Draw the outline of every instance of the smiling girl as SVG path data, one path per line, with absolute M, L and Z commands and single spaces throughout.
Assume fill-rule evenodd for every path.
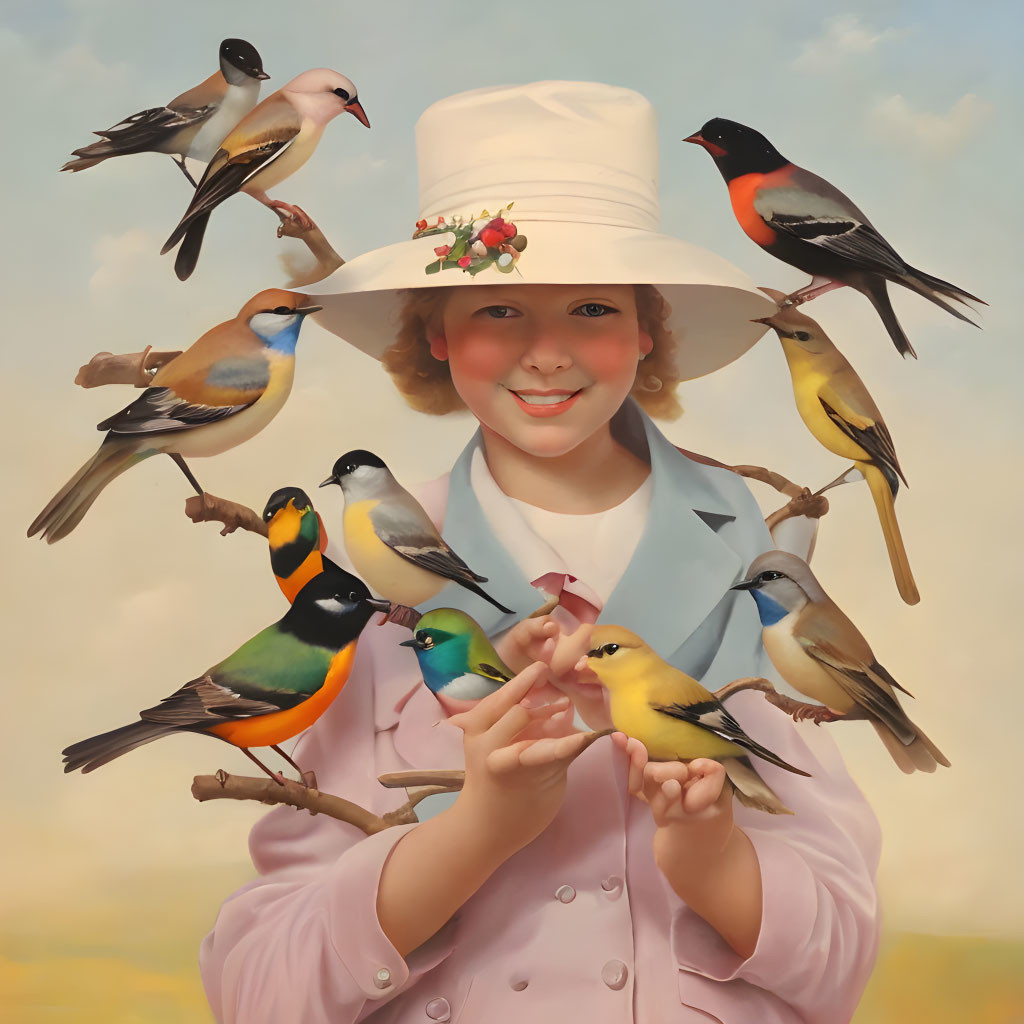
M 728 589 L 771 541 L 756 504 L 739 476 L 689 460 L 667 441 L 646 414 L 676 415 L 675 384 L 716 369 L 742 354 L 759 336 L 751 320 L 773 309 L 742 274 L 710 253 L 657 233 L 656 138 L 652 107 L 636 92 L 588 83 L 551 82 L 461 94 L 431 106 L 418 123 L 421 213 L 415 239 L 363 255 L 336 273 L 321 323 L 381 359 L 412 406 L 434 414 L 467 407 L 481 427 L 450 473 L 419 491 L 420 500 L 454 549 L 489 579 L 488 592 L 520 615 L 506 616 L 473 595 L 451 587 L 421 609 L 446 606 L 467 610 L 491 637 L 509 630 L 502 653 L 520 673 L 496 692 L 455 717 L 424 685 L 402 629 L 391 624 L 364 636 L 349 685 L 298 745 L 296 759 L 316 770 L 321 786 L 381 813 L 402 801 L 375 782 L 379 773 L 414 768 L 466 768 L 465 786 L 451 806 L 425 821 L 365 837 L 353 825 L 279 808 L 255 828 L 250 848 L 261 877 L 227 901 L 200 955 L 205 983 L 217 1019 L 242 1022 L 560 1021 L 569 1014 L 599 1022 L 828 1022 L 849 1020 L 874 960 L 878 927 L 874 876 L 879 850 L 877 824 L 827 736 L 789 721 L 755 694 L 740 693 L 728 705 L 745 730 L 812 779 L 757 766 L 793 814 L 774 816 L 736 805 L 718 762 L 650 764 L 636 741 L 586 743 L 575 714 L 593 729 L 608 724 L 601 690 L 574 668 L 594 619 L 628 627 L 662 657 L 714 689 L 742 675 L 771 675 L 754 606 Z M 514 625 L 543 601 L 541 589 L 562 599 L 550 622 Z M 564 695 L 538 704 L 546 682 Z

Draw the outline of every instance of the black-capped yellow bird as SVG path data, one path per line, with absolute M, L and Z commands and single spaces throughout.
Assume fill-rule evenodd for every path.
M 771 813 L 791 813 L 757 772 L 747 755 L 752 754 L 795 774 L 809 776 L 806 772 L 789 764 L 748 736 L 716 697 L 692 677 L 665 662 L 640 637 L 620 625 L 595 625 L 586 663 L 609 693 L 611 719 L 616 729 L 642 742 L 652 760 L 668 761 L 710 758 L 721 762 L 741 804 Z

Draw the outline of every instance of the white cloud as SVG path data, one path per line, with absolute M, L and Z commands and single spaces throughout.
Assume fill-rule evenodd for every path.
M 159 250 L 159 242 L 155 237 L 138 228 L 133 228 L 119 235 L 102 235 L 93 247 L 93 256 L 97 266 L 89 281 L 90 292 L 95 299 L 116 298 L 126 285 L 152 272 L 150 268 L 140 269 L 140 265 L 154 259 Z
M 852 56 L 870 53 L 883 41 L 897 37 L 901 33 L 891 27 L 877 31 L 861 23 L 859 16 L 855 14 L 842 14 L 829 19 L 820 35 L 804 42 L 801 51 L 791 63 L 792 68 L 811 73 L 826 72 Z
M 914 110 L 903 95 L 897 94 L 879 100 L 870 111 L 869 130 L 879 139 L 905 147 L 909 144 L 929 155 L 949 155 L 957 150 L 987 123 L 993 112 L 992 104 L 971 93 L 962 96 L 943 114 Z

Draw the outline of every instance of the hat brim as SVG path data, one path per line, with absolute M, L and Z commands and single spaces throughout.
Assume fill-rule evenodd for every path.
M 329 290 L 310 297 L 324 308 L 312 318 L 328 330 L 378 360 L 395 339 L 401 305 L 400 291 L 409 288 L 533 284 L 649 284 L 658 288 L 672 309 L 667 324 L 677 342 L 677 364 L 681 380 L 695 379 L 723 367 L 745 353 L 765 332 L 767 327 L 750 321 L 773 314 L 777 308 L 739 269 L 713 253 L 669 236 L 610 225 L 551 221 L 517 222 L 528 243 L 510 274 L 492 267 L 474 275 L 458 268 L 427 275 L 426 267 L 437 260 L 433 248 L 451 242 L 452 235 L 431 235 L 373 250 L 345 264 L 323 283 Z

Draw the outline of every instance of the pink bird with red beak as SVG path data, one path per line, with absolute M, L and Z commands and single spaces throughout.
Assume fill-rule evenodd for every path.
M 282 211 L 308 228 L 313 224 L 300 208 L 268 197 L 267 191 L 279 184 L 305 164 L 316 148 L 327 124 L 342 112 L 349 112 L 368 128 L 369 121 L 357 96 L 356 87 L 348 78 L 330 69 L 314 69 L 302 73 L 263 101 L 241 120 L 224 140 L 208 166 L 183 217 L 161 250 L 164 255 L 181 242 L 175 262 L 175 273 L 183 282 L 191 275 L 197 263 L 208 220 L 216 207 L 236 192 L 244 192 L 276 211 Z

